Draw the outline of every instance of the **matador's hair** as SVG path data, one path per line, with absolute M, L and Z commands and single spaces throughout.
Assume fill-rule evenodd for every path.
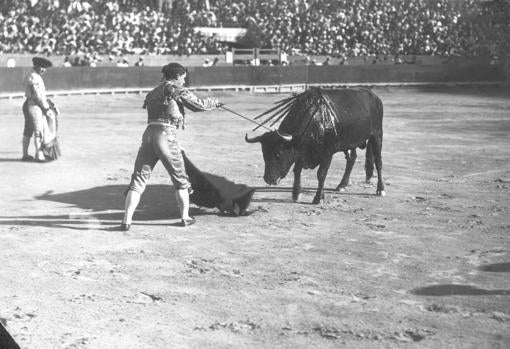
M 177 63 L 169 63 L 162 68 L 162 72 L 165 78 L 165 79 L 169 80 L 173 79 L 177 79 L 178 76 L 183 74 L 186 73 L 186 69 L 181 65 Z

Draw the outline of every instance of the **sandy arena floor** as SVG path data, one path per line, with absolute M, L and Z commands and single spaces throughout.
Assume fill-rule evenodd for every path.
M 376 88 L 385 105 L 383 165 L 387 197 L 375 197 L 375 184 L 364 184 L 364 152 L 360 151 L 352 176 L 353 183 L 344 194 L 334 191 L 346 164 L 341 153 L 335 157 L 326 182 L 326 202 L 311 206 L 316 184 L 315 171 L 304 171 L 303 184 L 307 189 L 298 204 L 291 201 L 292 178 L 287 177 L 276 187 L 266 187 L 262 178 L 264 167 L 260 145 L 244 143 L 244 135 L 254 125 L 225 111 L 188 113 L 188 128 L 181 135 L 181 143 L 199 169 L 257 188 L 249 216 L 235 218 L 220 214 L 217 210 L 192 207 L 198 223 L 186 229 L 177 227 L 178 217 L 172 186 L 161 164 L 157 167 L 129 232 L 115 231 L 123 213 L 123 192 L 128 182 L 147 116 L 142 108 L 143 94 L 56 97 L 62 113 L 60 141 L 64 157 L 50 164 L 21 163 L 22 99 L 1 100 L 0 135 L 0 317 L 21 348 L 137 348 L 510 348 L 510 211 L 510 91 L 500 88 L 448 87 L 440 88 Z M 214 92 L 229 108 L 248 116 L 257 115 L 285 95 Z

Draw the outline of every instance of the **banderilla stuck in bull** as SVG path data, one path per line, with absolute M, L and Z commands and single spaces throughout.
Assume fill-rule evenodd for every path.
M 223 105 L 219 107 L 234 114 L 240 117 L 253 123 L 258 125 L 259 127 L 263 127 L 266 129 L 270 131 L 274 131 L 274 130 L 256 121 L 238 113 L 228 108 L 227 108 Z

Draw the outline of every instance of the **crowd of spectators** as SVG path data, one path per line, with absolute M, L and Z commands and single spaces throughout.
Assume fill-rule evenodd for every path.
M 100 55 L 145 54 L 171 54 L 182 55 L 223 53 L 231 44 L 218 41 L 215 36 L 205 36 L 192 30 L 198 26 L 247 28 L 253 45 L 269 48 L 278 48 L 289 54 L 324 55 L 335 57 L 352 57 L 370 55 L 421 55 L 462 56 L 495 55 L 507 52 L 510 39 L 508 4 L 504 6 L 505 0 L 269 0 L 22 0 L 3 0 L 0 6 L 0 53 L 20 53 L 86 56 L 91 61 Z
M 173 16 L 162 12 L 151 6 L 140 6 L 141 2 L 133 2 L 110 0 L 106 1 L 94 0 L 85 1 L 75 0 L 38 0 L 32 7 L 29 1 L 12 1 L 10 6 L 3 5 L 0 17 L 0 52 L 9 53 L 26 53 L 70 55 L 84 55 L 157 54 L 172 54 L 187 55 L 201 53 L 219 53 L 222 48 L 221 44 L 211 38 L 203 37 L 193 31 L 193 22 L 186 16 L 179 15 Z M 182 3 L 184 9 L 174 8 L 175 12 L 184 13 L 189 7 L 189 3 Z
M 339 1 L 281 2 L 266 1 L 267 6 L 258 7 L 255 15 L 256 21 L 268 35 L 265 39 L 265 45 L 279 47 L 288 52 L 299 50 L 304 53 L 311 53 L 336 57 L 342 56 L 387 55 L 434 55 L 449 56 L 453 55 L 470 56 L 493 54 L 506 43 L 503 33 L 510 31 L 509 22 L 502 22 L 507 28 L 495 28 L 494 24 L 498 9 L 487 1 L 475 0 L 360 0 L 354 1 L 338 0 Z

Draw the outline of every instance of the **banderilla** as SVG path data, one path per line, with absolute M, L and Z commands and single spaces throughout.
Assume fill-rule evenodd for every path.
M 222 105 L 222 106 L 219 107 L 234 114 L 242 118 L 258 125 L 265 128 L 266 129 L 270 131 L 275 131 L 268 127 L 254 120 L 240 114 Z

